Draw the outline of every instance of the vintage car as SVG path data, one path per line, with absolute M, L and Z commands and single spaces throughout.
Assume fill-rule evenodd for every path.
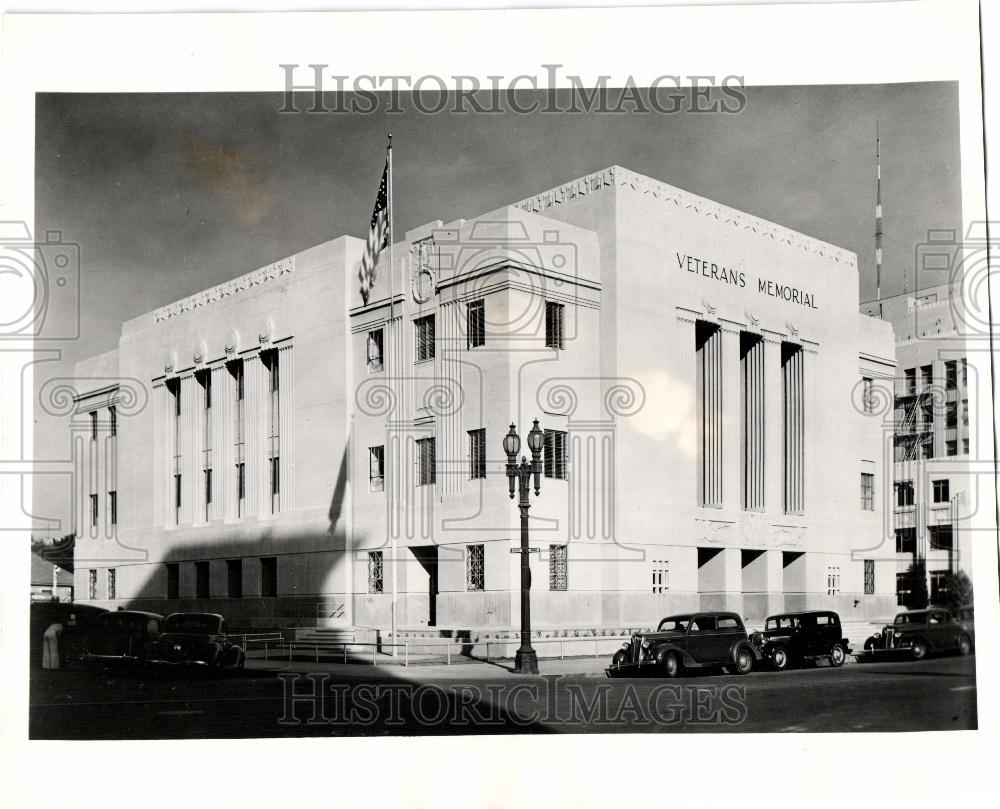
M 89 664 L 126 663 L 146 663 L 151 644 L 158 639 L 164 619 L 162 615 L 148 612 L 124 610 L 119 610 L 101 615 L 96 623 L 87 633 L 82 661 Z
M 764 630 L 751 633 L 751 639 L 765 660 L 776 670 L 783 670 L 809 660 L 826 659 L 835 667 L 842 666 L 851 650 L 848 641 L 843 636 L 839 615 L 831 611 L 808 611 L 770 616 L 765 620 Z
M 713 667 L 724 667 L 729 673 L 748 674 L 761 655 L 750 642 L 741 619 L 736 613 L 722 612 L 707 612 L 673 616 L 662 619 L 655 632 L 636 634 L 615 654 L 606 672 L 609 677 L 633 676 L 644 673 L 657 673 L 670 678 L 677 677 L 686 669 Z
M 234 670 L 243 668 L 245 664 L 244 650 L 228 638 L 226 622 L 222 615 L 207 613 L 175 613 L 168 616 L 163 625 L 163 632 L 149 648 L 148 662 L 160 665 Z
M 973 648 L 975 647 L 974 607 L 970 605 L 960 607 L 955 610 L 954 617 L 957 622 L 962 626 L 971 639 Z
M 919 660 L 924 658 L 930 653 L 954 651 L 966 656 L 972 651 L 972 638 L 961 623 L 956 622 L 949 611 L 941 608 L 922 609 L 897 614 L 892 625 L 887 625 L 879 632 L 869 637 L 865 642 L 864 649 L 869 656 L 899 652 L 908 652 L 913 659 Z

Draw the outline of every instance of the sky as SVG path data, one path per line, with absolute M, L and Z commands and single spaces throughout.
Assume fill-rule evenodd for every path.
M 957 83 L 918 84 L 747 88 L 747 106 L 738 113 L 420 113 L 403 97 L 403 113 L 387 115 L 384 104 L 371 114 L 278 113 L 284 99 L 280 93 L 186 94 L 41 94 L 36 97 L 35 231 L 60 230 L 63 240 L 80 244 L 80 338 L 58 344 L 59 360 L 35 365 L 35 389 L 55 376 L 71 376 L 76 361 L 115 348 L 125 320 L 343 234 L 365 238 L 384 159 L 385 134 L 393 132 L 395 237 L 429 221 L 469 218 L 608 166 L 616 164 L 858 253 L 860 276 L 859 302 L 874 299 L 875 126 L 880 130 L 884 219 L 883 295 L 898 294 L 914 282 L 914 251 L 932 227 L 962 230 Z M 67 422 L 35 409 L 35 458 L 67 458 Z M 68 490 L 43 476 L 36 477 L 33 513 L 68 523 Z M 46 524 L 39 524 L 40 535 L 66 533 Z

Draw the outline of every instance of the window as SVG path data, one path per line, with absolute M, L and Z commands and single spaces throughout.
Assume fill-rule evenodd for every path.
M 483 299 L 467 303 L 467 338 L 468 348 L 480 347 L 485 345 L 485 308 Z
M 921 367 L 921 384 L 924 389 L 930 388 L 933 384 L 933 369 L 932 365 L 926 365 Z
M 380 492 L 384 491 L 384 446 L 379 446 L 369 447 L 370 473 L 369 472 L 370 491 L 375 492 Z
M 486 452 L 485 429 L 476 429 L 468 432 L 469 440 L 469 459 L 470 467 L 469 471 L 470 479 L 484 479 L 486 476 Z
M 934 457 L 933 444 L 933 438 L 928 438 L 921 442 L 920 449 L 920 457 L 923 459 L 931 459 Z
M 206 561 L 195 562 L 196 592 L 196 597 L 200 599 L 206 599 L 210 598 L 210 563 Z
M 179 563 L 168 563 L 165 565 L 166 571 L 166 577 L 167 583 L 166 598 L 174 600 L 179 598 Z
M 174 475 L 174 510 L 175 524 L 180 524 L 180 512 L 182 500 L 182 475 L 178 473 Z
M 895 484 L 896 494 L 896 504 L 899 508 L 914 506 L 914 487 L 912 479 L 905 481 L 900 481 Z
M 958 423 L 958 401 L 946 402 L 945 417 L 945 424 L 946 428 L 956 428 Z
M 827 594 L 831 596 L 839 594 L 841 585 L 840 578 L 840 570 L 839 566 L 828 566 L 827 571 Z
M 381 372 L 384 367 L 384 332 L 381 328 L 368 332 L 367 343 L 367 367 L 369 373 Z
M 695 326 L 695 343 L 697 374 L 696 381 L 697 442 L 699 467 L 698 501 L 701 506 L 717 507 L 722 505 L 722 390 L 721 331 L 717 325 L 700 321 Z
M 862 377 L 862 396 L 863 412 L 866 414 L 874 413 L 873 378 Z
M 204 480 L 205 511 L 204 518 L 207 523 L 211 520 L 212 492 L 213 487 L 212 474 L 212 468 L 203 470 Z
M 229 598 L 237 599 L 242 598 L 242 560 L 237 559 L 235 560 L 227 560 L 227 593 Z
M 861 473 L 861 509 L 867 511 L 874 511 L 874 474 L 870 473 Z
M 912 591 L 909 572 L 900 572 L 896 574 L 896 590 L 897 606 L 904 606 L 907 602 Z
M 368 551 L 368 592 L 371 594 L 380 594 L 384 592 L 384 559 L 382 551 Z
M 564 544 L 550 544 L 549 549 L 549 589 L 552 591 L 566 591 L 568 588 L 568 546 Z
M 957 388 L 958 372 L 956 361 L 945 361 L 945 387 L 949 390 Z
M 962 454 L 968 455 L 970 451 L 970 446 L 968 438 L 962 438 Z
M 912 395 L 916 393 L 916 368 L 909 368 L 904 371 L 904 392 L 909 395 Z
M 665 560 L 653 560 L 652 565 L 652 592 L 655 594 L 661 594 L 669 591 L 669 562 Z
M 936 480 L 932 482 L 933 498 L 933 503 L 941 503 L 948 502 L 950 496 L 949 491 L 949 479 L 943 479 L 941 480 Z
M 946 570 L 938 570 L 936 571 L 930 571 L 929 577 L 930 581 L 929 596 L 930 603 L 938 605 L 947 598 L 948 592 L 949 572 Z M 939 615 L 934 615 L 929 623 L 943 622 Z
M 117 436 L 117 410 L 116 406 L 111 406 L 109 409 L 109 432 L 112 437 Z
M 98 523 L 98 494 L 90 494 L 91 527 L 96 527 Z
M 545 315 L 545 348 L 564 349 L 564 305 L 551 302 L 546 302 Z
M 109 525 L 117 525 L 117 491 L 110 491 L 108 494 L 108 505 Z
M 280 456 L 276 455 L 270 458 L 270 480 L 271 510 L 273 514 L 277 514 L 280 510 Z
M 261 596 L 265 598 L 272 598 L 277 596 L 277 557 L 263 557 L 260 559 L 261 575 L 260 585 L 261 587 Z
M 485 575 L 484 544 L 466 545 L 466 589 L 470 591 L 483 591 L 485 588 Z
M 96 411 L 91 411 L 89 414 L 91 425 L 91 440 L 96 442 L 98 435 L 98 417 Z
M 765 429 L 764 374 L 764 341 L 759 335 L 741 332 L 740 337 L 741 392 L 740 413 L 740 424 L 742 503 L 744 510 L 764 509 L 764 482 L 765 474 L 764 451 Z
M 429 360 L 435 357 L 435 315 L 429 315 L 416 319 L 414 322 L 416 337 L 416 361 L 419 362 Z
M 914 555 L 916 551 L 916 527 L 909 527 L 907 528 L 899 528 L 895 529 L 895 533 L 896 553 L 902 553 Z
M 435 454 L 435 439 L 431 437 L 416 440 L 418 459 L 418 481 L 417 485 L 433 485 L 436 481 Z
M 967 386 L 968 382 L 967 359 L 962 357 L 961 362 L 961 378 L 963 387 Z
M 90 569 L 88 572 L 88 597 L 91 601 L 97 599 L 97 569 Z
M 116 569 L 110 567 L 107 571 L 107 577 L 106 581 L 107 585 L 107 599 L 116 599 Z
M 956 456 L 958 453 L 958 445 L 957 440 L 947 440 L 945 446 L 946 452 L 946 456 Z
M 560 479 L 567 480 L 567 465 L 566 432 L 546 429 L 544 433 L 543 456 L 543 473 L 546 478 Z
M 237 516 L 243 516 L 245 499 L 245 487 L 246 479 L 244 462 L 236 463 L 237 502 Z
M 717 629 L 721 631 L 729 631 L 742 629 L 737 619 L 729 616 L 720 616 L 717 620 Z
M 949 551 L 953 550 L 953 530 L 950 524 L 928 526 L 929 545 L 931 550 L 944 550 Z
M 875 593 L 875 562 L 872 558 L 863 560 L 864 568 L 864 594 L 871 595 Z
M 784 509 L 786 513 L 795 514 L 803 513 L 804 506 L 804 355 L 801 346 L 790 343 L 781 343 L 783 391 L 783 451 Z

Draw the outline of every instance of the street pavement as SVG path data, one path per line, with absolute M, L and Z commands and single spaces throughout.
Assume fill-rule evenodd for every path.
M 250 660 L 246 670 L 226 677 L 140 669 L 32 671 L 29 732 L 32 739 L 242 738 L 292 736 L 422 735 L 504 733 L 721 732 L 827 732 L 973 729 L 977 727 L 975 657 L 951 657 L 919 661 L 886 661 L 850 664 L 838 669 L 825 666 L 782 672 L 756 671 L 744 678 L 711 671 L 671 681 L 657 677 L 609 679 L 604 676 L 605 658 L 542 659 L 540 677 L 513 674 L 510 661 L 378 665 Z

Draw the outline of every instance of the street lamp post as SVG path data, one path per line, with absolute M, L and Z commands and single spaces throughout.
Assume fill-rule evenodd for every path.
M 515 656 L 515 672 L 522 674 L 538 674 L 537 655 L 531 644 L 530 596 L 531 578 L 529 554 L 536 549 L 529 548 L 529 529 L 528 518 L 530 505 L 529 498 L 531 477 L 534 476 L 534 491 L 536 496 L 540 494 L 541 456 L 544 440 L 543 433 L 536 418 L 527 437 L 527 443 L 531 453 L 531 461 L 522 455 L 520 464 L 517 463 L 517 454 L 520 449 L 520 438 L 513 423 L 503 440 L 503 447 L 507 457 L 506 473 L 509 481 L 509 495 L 512 500 L 517 492 L 520 515 L 520 547 L 511 550 L 521 555 L 520 565 L 521 575 L 521 644 Z

